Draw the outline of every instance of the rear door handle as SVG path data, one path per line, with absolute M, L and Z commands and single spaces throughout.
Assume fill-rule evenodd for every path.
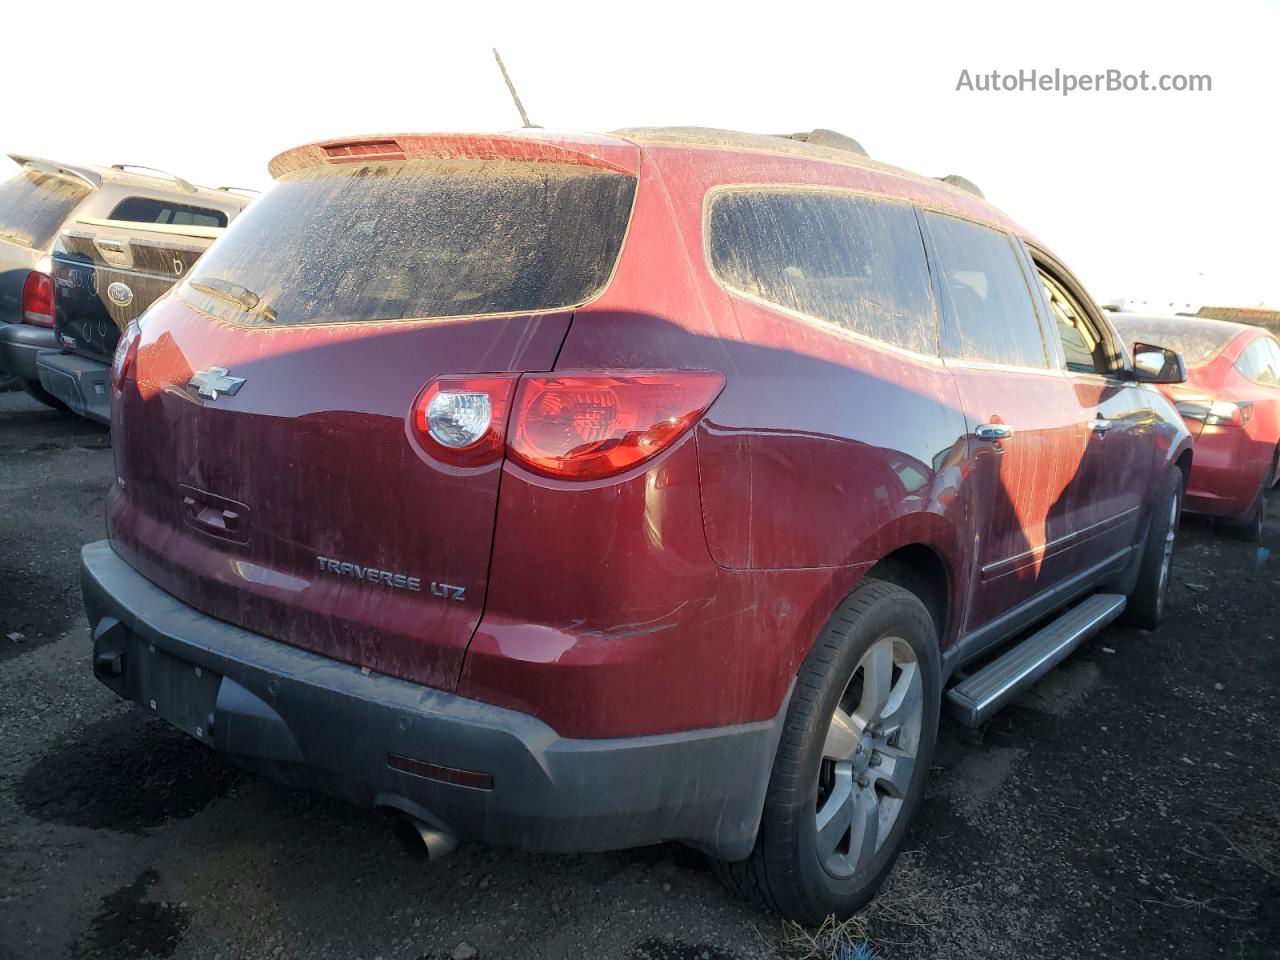
M 988 423 L 977 426 L 974 431 L 974 436 L 980 440 L 992 442 L 1012 438 L 1014 434 L 1013 428 L 1006 424 Z
M 1111 421 L 1100 417 L 1089 422 L 1089 427 L 1092 432 L 1098 434 L 1104 434 L 1111 429 L 1112 424 Z

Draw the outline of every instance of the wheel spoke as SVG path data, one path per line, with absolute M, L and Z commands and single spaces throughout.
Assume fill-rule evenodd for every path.
M 877 748 L 878 765 L 868 768 L 868 772 L 889 795 L 898 799 L 905 798 L 911 782 L 915 767 L 915 758 L 904 751 L 894 747 L 882 746 Z
M 817 846 L 820 857 L 825 860 L 835 854 L 836 849 L 852 822 L 854 790 L 851 771 L 848 764 L 839 764 L 836 768 L 832 791 L 817 813 Z
M 851 833 L 849 849 L 849 862 L 855 872 L 864 868 L 878 848 L 880 820 L 879 813 L 879 801 L 874 787 L 855 790 L 851 806 L 852 814 Z
M 914 662 L 899 664 L 900 672 L 898 679 L 894 684 L 879 720 L 880 735 L 888 737 L 916 718 L 922 708 L 923 690 L 922 679 L 918 663 Z
M 876 641 L 863 657 L 860 664 L 863 675 L 863 683 L 861 699 L 855 714 L 856 721 L 863 727 L 879 718 L 888 701 L 892 682 L 893 658 L 893 641 L 890 637 Z
M 852 757 L 859 742 L 862 726 L 845 711 L 837 708 L 835 712 L 824 744 L 823 757 L 838 761 L 847 760 Z

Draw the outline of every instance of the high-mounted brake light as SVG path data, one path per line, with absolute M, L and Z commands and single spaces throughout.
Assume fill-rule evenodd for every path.
M 1177 410 L 1186 418 L 1198 421 L 1208 426 L 1226 425 L 1243 426 L 1250 422 L 1253 410 L 1253 402 L 1241 402 L 1215 401 L 1205 399 L 1180 401 L 1176 403 Z
M 568 479 L 597 479 L 615 475 L 645 462 L 675 442 L 702 415 L 723 389 L 724 377 L 711 371 L 647 371 L 631 373 L 575 373 L 526 375 L 521 379 L 515 400 L 508 449 L 512 459 L 536 473 Z
M 135 365 L 140 341 L 140 328 L 136 321 L 130 323 L 117 345 L 113 360 L 111 373 L 113 385 L 117 391 L 122 389 L 130 372 Z
M 428 383 L 414 403 L 412 414 L 413 434 L 424 451 L 436 460 L 455 466 L 480 466 L 497 461 L 502 455 L 507 413 L 517 374 L 474 377 L 440 377 Z
M 32 271 L 27 274 L 23 287 L 21 302 L 21 314 L 24 321 L 29 324 L 45 327 L 54 327 L 54 302 L 52 278 L 48 274 L 38 271 Z

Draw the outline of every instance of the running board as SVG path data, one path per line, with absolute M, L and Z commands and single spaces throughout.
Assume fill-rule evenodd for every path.
M 951 711 L 961 723 L 969 727 L 977 727 L 1061 662 L 1085 640 L 1116 619 L 1125 609 L 1126 597 L 1118 594 L 1095 594 L 1063 613 L 1056 619 L 950 689 L 946 695 Z

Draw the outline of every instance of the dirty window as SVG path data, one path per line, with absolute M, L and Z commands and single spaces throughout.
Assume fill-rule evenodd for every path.
M 930 213 L 926 215 L 937 255 L 939 273 L 953 313 L 943 341 L 947 356 L 985 362 L 1035 368 L 1047 367 L 1044 343 L 1028 284 L 1009 239 L 998 231 L 948 216 Z
M 631 176 L 579 166 L 484 160 L 413 160 L 311 168 L 285 177 L 234 221 L 222 239 L 199 261 L 181 295 L 212 316 L 250 325 L 319 323 L 558 310 L 588 300 L 603 288 L 618 256 L 629 219 L 636 180 Z
M 1215 320 L 1186 317 L 1152 318 L 1120 314 L 1111 316 L 1112 323 L 1129 348 L 1137 341 L 1174 350 L 1180 354 L 1188 368 L 1203 366 L 1218 356 L 1235 338 L 1249 328 L 1244 326 Z
M 1241 375 L 1252 382 L 1268 386 L 1280 386 L 1280 369 L 1277 365 L 1280 357 L 1273 351 L 1270 340 L 1260 339 L 1255 341 L 1241 353 L 1235 364 L 1236 368 Z
M 37 171 L 25 169 L 0 185 L 0 239 L 39 250 L 48 247 L 54 236 L 75 207 L 91 190 L 86 184 L 69 178 Z
M 712 269 L 727 286 L 756 298 L 839 326 L 856 333 L 918 353 L 937 354 L 937 338 L 923 244 L 912 207 L 852 195 L 809 191 L 734 191 L 723 192 L 713 199 L 709 219 L 709 242 Z
M 226 227 L 228 220 L 226 213 L 215 209 L 164 201 L 146 197 L 128 197 L 120 202 L 111 212 L 109 219 L 130 222 L 210 227 L 215 228 Z
M 1102 333 L 1095 326 L 1084 310 L 1059 282 L 1041 269 L 1039 277 L 1063 348 L 1067 370 L 1082 373 L 1106 374 L 1116 368 L 1117 360 Z

